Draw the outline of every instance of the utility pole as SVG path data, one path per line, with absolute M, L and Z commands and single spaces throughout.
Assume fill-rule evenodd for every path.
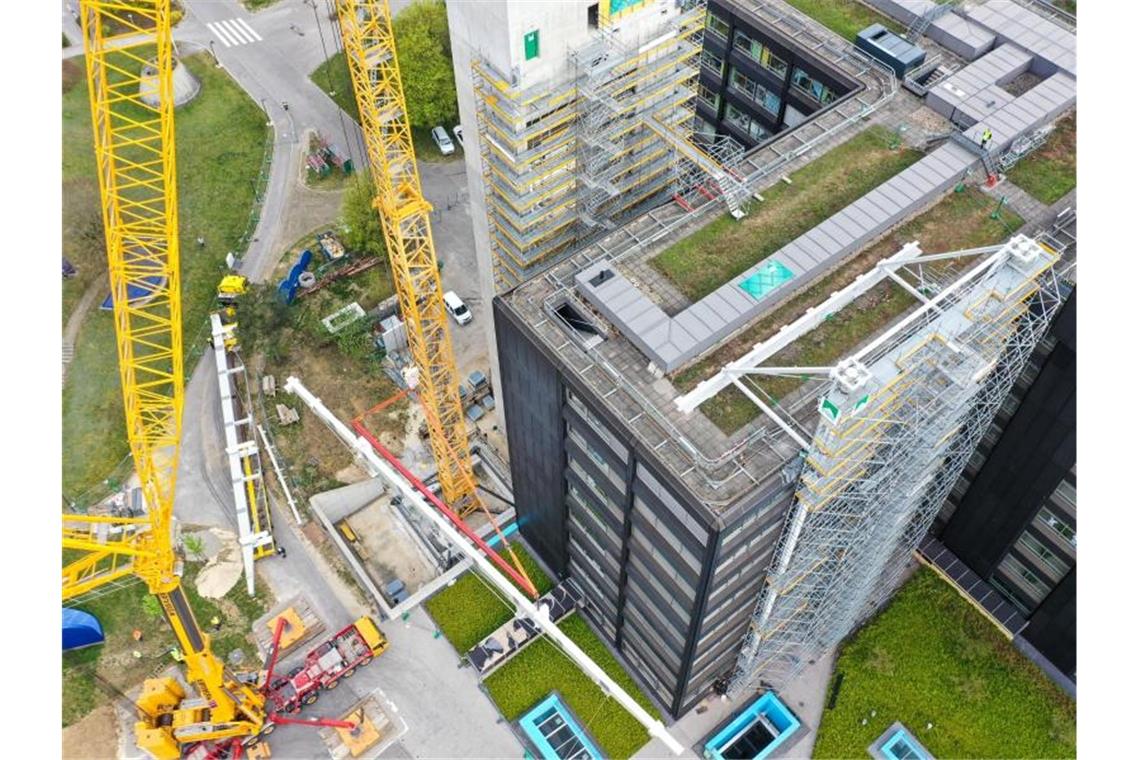
M 326 63 L 329 57 L 317 9 L 317 4 L 316 0 L 303 0 L 303 2 L 312 8 L 318 32 L 321 42 L 323 56 Z M 326 74 L 328 79 L 329 93 L 330 96 L 335 96 L 336 92 L 331 75 L 331 68 L 326 66 Z

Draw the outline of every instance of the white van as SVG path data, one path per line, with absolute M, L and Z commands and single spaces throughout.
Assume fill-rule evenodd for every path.
M 464 325 L 470 323 L 474 316 L 465 304 L 454 291 L 447 291 L 444 295 L 444 300 L 447 310 L 459 325 Z
M 451 155 L 455 150 L 454 145 L 443 126 L 436 126 L 431 131 L 432 138 L 440 151 L 444 155 Z

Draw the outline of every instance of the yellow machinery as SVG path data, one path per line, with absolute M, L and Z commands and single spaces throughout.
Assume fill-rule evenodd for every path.
M 437 465 L 444 500 L 463 516 L 479 507 L 452 348 L 437 261 L 429 221 L 431 207 L 422 195 L 395 48 L 388 0 L 338 0 L 337 9 L 347 63 L 354 87 L 375 190 L 375 203 L 380 215 L 401 314 L 407 325 L 409 346 L 418 374 L 415 387 L 429 422 L 430 442 Z
M 184 657 L 187 678 L 198 694 L 189 700 L 175 678 L 147 680 L 137 705 L 145 717 L 136 726 L 138 745 L 156 758 L 179 758 L 182 746 L 200 741 L 254 736 L 273 727 L 265 722 L 264 696 L 232 676 L 210 649 L 210 637 L 198 626 L 180 583 L 180 565 L 173 542 L 172 516 L 183 403 L 183 366 L 172 84 L 172 46 L 170 0 L 80 0 L 94 136 L 113 301 L 119 364 L 129 444 L 147 507 L 146 517 L 64 515 L 62 547 L 77 558 L 63 568 L 62 596 L 65 601 L 134 573 L 158 600 Z M 148 65 L 158 73 L 143 78 L 141 71 Z
M 374 204 L 380 216 L 401 314 L 407 325 L 408 340 L 417 375 L 413 384 L 420 399 L 429 428 L 429 439 L 437 466 L 443 498 L 462 518 L 479 508 L 487 512 L 476 490 L 465 420 L 437 260 L 429 221 L 431 205 L 423 198 L 396 52 L 388 0 L 338 0 L 336 7 L 345 55 L 359 111 L 375 192 Z M 527 574 L 509 544 L 507 550 L 523 578 Z
M 244 276 L 236 275 L 226 275 L 220 282 L 217 289 L 217 299 L 219 303 L 226 304 L 232 304 L 239 296 L 244 295 L 247 291 L 248 281 Z

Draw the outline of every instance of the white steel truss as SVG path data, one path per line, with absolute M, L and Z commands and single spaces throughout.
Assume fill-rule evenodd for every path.
M 761 683 L 779 687 L 795 676 L 809 661 L 834 646 L 881 605 L 893 591 L 908 558 L 926 531 L 1063 300 L 1057 253 L 1020 234 L 1003 245 L 926 257 L 914 242 L 732 364 L 676 403 L 688 411 L 730 384 L 745 388 L 739 379 L 748 374 L 829 373 L 830 381 L 819 401 L 820 421 L 809 445 L 752 393 L 747 395 L 805 446 L 799 484 L 728 690 L 737 695 Z M 820 324 L 825 317 L 888 277 L 900 282 L 916 298 L 917 308 L 835 367 L 760 367 L 762 362 Z M 969 257 L 973 266 L 956 278 L 939 277 L 929 263 Z

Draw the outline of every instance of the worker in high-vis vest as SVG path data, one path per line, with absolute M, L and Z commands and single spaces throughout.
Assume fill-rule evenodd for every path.
M 987 127 L 984 130 L 981 135 L 980 144 L 982 149 L 987 149 L 989 144 L 992 139 L 993 135 L 991 130 Z

